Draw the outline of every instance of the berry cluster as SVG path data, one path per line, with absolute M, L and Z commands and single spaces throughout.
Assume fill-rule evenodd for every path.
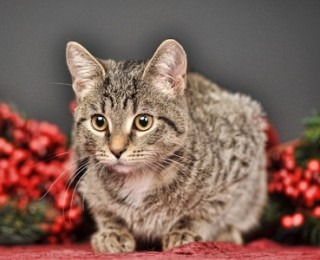
M 305 221 L 305 215 L 307 214 L 320 219 L 320 161 L 315 159 L 309 159 L 305 168 L 300 167 L 297 162 L 295 156 L 295 147 L 292 145 L 288 145 L 281 153 L 276 163 L 278 164 L 275 171 L 271 174 L 268 186 L 269 193 L 278 193 L 283 195 L 291 200 L 296 211 L 291 215 L 286 215 L 282 216 L 281 223 L 282 227 L 288 229 L 288 228 L 299 227 L 303 225 Z
M 53 243 L 61 241 L 67 241 L 71 233 L 81 220 L 82 211 L 77 193 L 73 195 L 74 190 L 68 186 L 70 162 L 70 156 L 66 146 L 66 138 L 55 125 L 45 122 L 40 122 L 30 119 L 28 120 L 23 118 L 9 107 L 6 103 L 0 104 L 0 208 L 13 203 L 22 211 L 32 202 L 40 200 L 45 200 L 50 206 L 51 210 L 47 212 L 46 223 L 42 223 L 41 227 L 47 236 L 47 240 Z

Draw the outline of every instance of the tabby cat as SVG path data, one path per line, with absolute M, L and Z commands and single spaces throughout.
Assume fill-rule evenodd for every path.
M 134 251 L 139 241 L 161 241 L 162 249 L 166 250 L 189 242 L 215 240 L 232 242 L 238 244 L 243 243 L 243 234 L 251 230 L 257 225 L 266 201 L 265 129 L 264 114 L 259 104 L 247 96 L 230 92 L 221 88 L 199 74 L 187 71 L 187 61 L 186 54 L 182 46 L 174 40 L 168 39 L 160 45 L 150 60 L 144 62 L 104 60 L 96 58 L 77 42 L 68 42 L 66 52 L 67 64 L 72 77 L 77 105 L 74 114 L 74 162 L 86 170 L 79 180 L 79 191 L 83 195 L 97 226 L 97 230 L 90 240 L 95 251 L 113 253 Z

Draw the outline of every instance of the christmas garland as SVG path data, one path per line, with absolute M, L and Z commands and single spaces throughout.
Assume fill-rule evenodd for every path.
M 74 191 L 69 182 L 70 153 L 66 145 L 66 138 L 55 125 L 45 122 L 41 122 L 31 119 L 24 119 L 7 104 L 3 102 L 0 106 L 0 244 L 13 244 L 46 241 L 52 243 L 72 241 L 74 231 L 81 221 L 82 212 L 78 195 Z
M 303 244 L 320 245 L 320 145 L 320 113 L 317 113 L 305 121 L 305 131 L 302 138 L 288 144 L 277 147 L 269 152 L 269 183 L 268 187 L 269 193 L 269 202 L 263 218 L 263 225 L 271 232 L 270 237 L 280 242 L 299 244 Z

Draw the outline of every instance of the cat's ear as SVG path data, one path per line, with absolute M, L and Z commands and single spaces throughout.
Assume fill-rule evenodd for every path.
M 151 59 L 148 63 L 144 71 L 142 79 L 145 81 L 169 94 L 179 95 L 183 93 L 186 85 L 186 81 L 187 61 L 186 54 L 182 46 L 175 40 L 170 39 L 165 41 L 160 45 Z
M 79 44 L 75 42 L 68 42 L 66 49 L 66 59 L 69 70 L 73 80 L 73 88 L 77 96 L 82 97 L 91 89 L 95 87 L 98 82 L 104 80 L 106 76 L 106 73 L 103 67 L 96 58 L 87 51 L 84 47 Z

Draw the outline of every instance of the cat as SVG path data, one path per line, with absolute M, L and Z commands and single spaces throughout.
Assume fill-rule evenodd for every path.
M 75 151 L 74 163 L 85 167 L 85 172 L 79 179 L 79 191 L 83 196 L 97 225 L 97 231 L 91 236 L 91 244 L 94 251 L 114 253 L 135 251 L 138 241 L 161 241 L 162 249 L 166 250 L 192 241 L 225 241 L 239 244 L 243 244 L 243 235 L 257 226 L 267 197 L 265 147 L 266 142 L 264 113 L 259 103 L 244 95 L 225 90 L 198 73 L 187 71 L 187 57 L 183 48 L 176 40 L 168 39 L 160 45 L 149 61 L 125 61 L 103 60 L 96 58 L 77 42 L 68 42 L 66 52 L 66 60 L 72 79 L 77 105 L 74 113 L 73 146 Z

